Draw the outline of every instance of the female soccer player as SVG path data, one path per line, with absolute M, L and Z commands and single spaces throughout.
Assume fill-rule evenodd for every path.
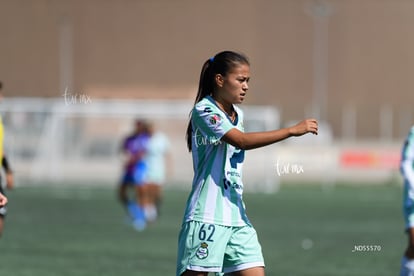
M 413 126 L 405 141 L 402 151 L 402 156 L 401 161 L 400 168 L 404 181 L 404 192 L 403 205 L 405 224 L 406 231 L 408 235 L 408 245 L 402 260 L 400 274 L 402 276 L 410 276 L 414 275 L 414 126 Z
M 170 143 L 166 135 L 159 131 L 156 131 L 153 123 L 147 122 L 147 133 L 149 137 L 147 147 L 146 153 L 144 157 L 144 161 L 147 167 L 146 181 L 149 204 L 146 211 L 147 219 L 150 221 L 155 221 L 160 213 L 160 209 L 162 198 L 162 189 L 165 181 L 167 169 L 171 162 L 168 162 L 170 158 Z
M 5 155 L 3 147 L 4 133 L 3 125 L 2 120 L 0 115 L 0 162 L 1 162 L 0 166 L 0 170 L 4 168 L 5 174 L 6 184 L 5 188 L 10 189 L 12 189 L 14 185 L 13 183 L 14 183 L 13 173 L 10 167 L 8 160 Z M 3 184 L 2 186 L 1 180 L 2 180 L 0 176 L 0 178 L 0 236 L 2 235 L 4 224 L 4 220 L 7 213 L 7 199 L 4 195 Z M 0 102 L 2 98 L 1 89 L 2 91 L 2 82 L 0 82 Z
M 135 128 L 133 133 L 124 139 L 122 146 L 122 150 L 125 156 L 124 172 L 118 192 L 120 201 L 126 208 L 129 214 L 132 219 L 134 228 L 140 231 L 144 230 L 146 226 L 146 221 L 144 212 L 147 201 L 145 179 L 147 171 L 147 167 L 143 160 L 143 157 L 147 149 L 148 137 L 146 130 L 145 122 L 141 120 L 137 120 L 135 123 Z M 131 187 L 135 190 L 135 198 L 131 200 L 128 197 L 128 191 Z
M 201 72 L 198 91 L 186 134 L 188 148 L 192 152 L 194 173 L 192 189 L 188 199 L 181 230 L 179 236 L 177 267 L 176 275 L 187 275 L 206 276 L 209 272 L 226 273 L 231 275 L 250 276 L 259 276 L 264 275 L 264 262 L 259 242 L 255 230 L 247 217 L 242 196 L 243 191 L 242 170 L 245 150 L 261 147 L 280 141 L 292 136 L 298 136 L 308 133 L 318 134 L 318 125 L 316 119 L 307 119 L 294 126 L 277 130 L 262 132 L 244 133 L 243 124 L 243 112 L 234 104 L 241 104 L 247 94 L 250 75 L 250 67 L 248 59 L 242 54 L 230 51 L 225 51 L 219 53 L 205 62 Z
M 3 169 L 5 173 L 6 186 L 4 187 L 10 190 L 13 188 L 14 184 L 14 180 L 13 173 L 10 167 L 7 157 L 3 154 L 3 156 L 1 159 L 1 169 Z M 7 198 L 5 198 L 3 204 L 0 203 L 0 237 L 2 236 L 4 225 L 4 221 L 7 214 L 7 205 L 6 207 L 7 202 Z M 4 198 L 4 189 L 2 184 L 1 177 L 0 179 L 0 193 Z

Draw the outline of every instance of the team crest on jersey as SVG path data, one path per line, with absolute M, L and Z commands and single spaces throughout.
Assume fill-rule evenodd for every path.
M 215 125 L 220 122 L 220 117 L 218 115 L 214 114 L 215 115 L 210 116 L 209 121 L 210 125 L 214 126 Z
M 199 259 L 203 259 L 207 258 L 209 253 L 208 248 L 208 244 L 204 242 L 202 242 L 199 247 L 196 253 L 196 255 Z

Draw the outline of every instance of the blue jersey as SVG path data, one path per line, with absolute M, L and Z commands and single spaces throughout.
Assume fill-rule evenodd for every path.
M 142 161 L 144 155 L 147 149 L 149 138 L 149 136 L 145 134 L 141 134 L 137 135 L 132 135 L 126 138 L 123 145 L 123 149 L 126 154 L 134 160 L 131 160 L 131 161 L 127 167 L 127 171 L 128 171 L 132 172 L 138 163 Z
M 123 145 L 123 149 L 129 158 L 122 181 L 123 184 L 137 184 L 139 185 L 144 183 L 146 178 L 147 171 L 147 167 L 143 159 L 148 147 L 149 136 L 145 134 L 141 134 L 137 135 L 132 135 L 126 138 Z

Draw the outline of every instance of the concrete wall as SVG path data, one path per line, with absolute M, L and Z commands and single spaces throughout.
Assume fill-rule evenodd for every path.
M 91 98 L 194 98 L 202 62 L 217 52 L 226 49 L 242 51 L 250 57 L 252 65 L 252 79 L 246 104 L 271 104 L 281 109 L 283 121 L 300 119 L 305 116 L 316 116 L 331 123 L 335 137 L 347 136 L 343 121 L 345 109 L 350 117 L 351 138 L 375 138 L 388 131 L 389 138 L 401 138 L 414 120 L 414 79 L 412 75 L 414 67 L 414 39 L 412 26 L 414 26 L 414 0 L 342 0 L 322 1 L 300 0 L 241 0 L 235 1 L 153 0 L 54 0 L 0 0 L 0 79 L 4 85 L 3 93 L 7 96 L 30 96 L 61 97 L 65 92 L 86 95 Z M 381 109 L 384 119 L 393 123 L 390 127 L 380 125 Z M 311 14 L 320 14 L 316 20 Z

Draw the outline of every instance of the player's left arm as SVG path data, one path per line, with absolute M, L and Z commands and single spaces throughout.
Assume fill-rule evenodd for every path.
M 222 139 L 226 142 L 232 145 L 245 150 L 253 149 L 258 148 L 282 141 L 290 137 L 299 136 L 309 133 L 318 134 L 318 124 L 317 120 L 313 119 L 306 119 L 290 127 L 271 131 L 257 132 L 245 133 L 241 131 L 236 128 L 233 128 L 224 135 Z

